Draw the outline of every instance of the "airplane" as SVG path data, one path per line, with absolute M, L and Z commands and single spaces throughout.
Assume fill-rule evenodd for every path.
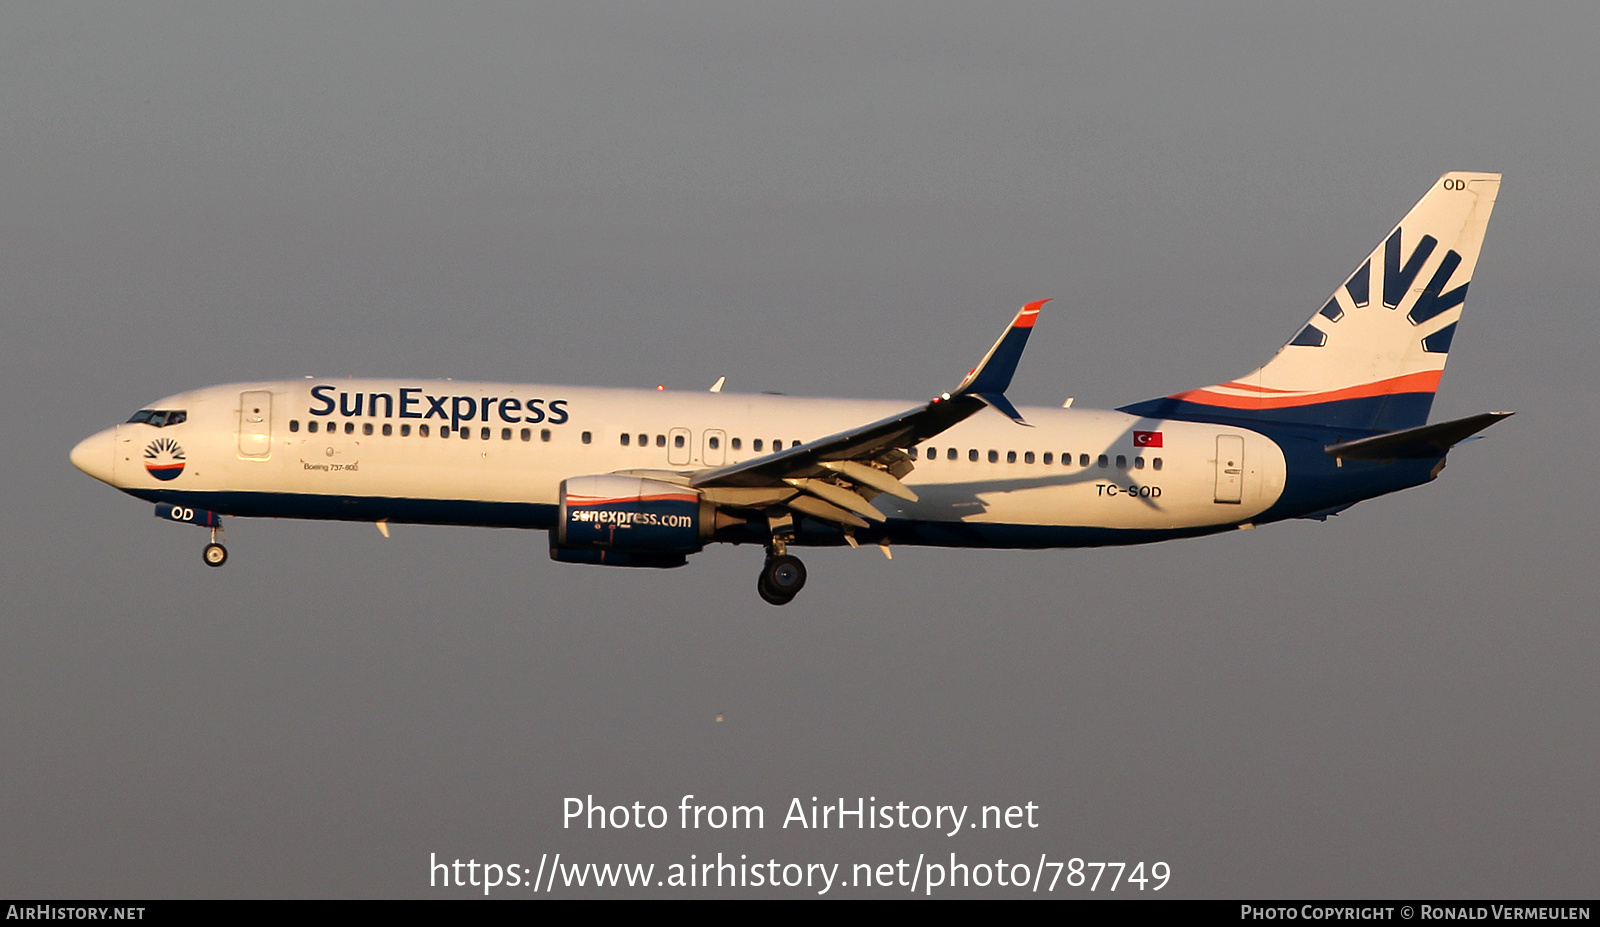
M 983 359 L 955 387 L 920 404 L 720 392 L 654 390 L 407 379 L 304 379 L 222 385 L 169 396 L 77 444 L 69 456 L 76 468 L 154 506 L 156 517 L 211 529 L 203 562 L 224 565 L 223 516 L 370 521 L 387 537 L 391 522 L 546 530 L 553 561 L 630 568 L 674 568 L 711 543 L 758 544 L 767 551 L 756 589 L 768 604 L 787 605 L 808 580 L 795 547 L 891 545 L 1024 549 L 1125 545 L 1213 534 L 1294 518 L 1325 520 L 1359 502 L 1436 479 L 1451 448 L 1512 413 L 1492 412 L 1430 425 L 1427 421 L 1499 188 L 1500 174 L 1451 172 L 1443 176 L 1267 364 L 1238 379 L 1106 410 L 1015 406 L 1005 394 L 1045 300 L 1024 305 Z

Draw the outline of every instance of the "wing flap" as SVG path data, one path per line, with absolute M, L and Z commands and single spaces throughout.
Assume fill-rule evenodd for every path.
M 843 509 L 849 510 L 871 521 L 883 522 L 885 517 L 859 495 L 851 490 L 827 481 L 815 479 L 786 479 L 786 483 Z
M 854 528 L 867 528 L 870 524 L 865 520 L 844 509 L 815 497 L 803 494 L 797 496 L 786 504 L 790 509 L 819 519 Z
M 918 495 L 888 471 L 872 468 L 852 460 L 825 461 L 821 466 L 840 474 L 852 482 L 870 487 L 884 493 L 912 502 L 918 501 Z

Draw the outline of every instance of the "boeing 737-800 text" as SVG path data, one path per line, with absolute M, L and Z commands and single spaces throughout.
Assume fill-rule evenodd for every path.
M 1058 548 L 1130 544 L 1203 535 L 1291 518 L 1324 518 L 1365 499 L 1428 482 L 1438 476 L 1450 448 L 1510 413 L 1497 412 L 1426 425 L 1499 186 L 1498 174 L 1451 172 L 1442 178 L 1268 364 L 1236 380 L 1104 411 L 1070 408 L 1016 408 L 1005 393 L 1044 301 L 1025 305 L 981 362 L 951 391 L 908 409 L 896 402 L 475 382 L 406 380 L 290 380 L 217 386 L 167 397 L 75 446 L 70 459 L 81 471 L 156 506 L 156 516 L 211 529 L 203 560 L 220 567 L 228 557 L 219 541 L 223 516 L 296 518 L 417 523 L 547 530 L 551 557 L 559 562 L 628 567 L 677 567 L 710 542 L 755 543 L 768 551 L 757 589 L 773 605 L 790 602 L 807 579 L 794 547 L 860 544 L 1003 548 Z

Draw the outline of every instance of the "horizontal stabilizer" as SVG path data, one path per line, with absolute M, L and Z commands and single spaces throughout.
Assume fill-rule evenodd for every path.
M 1349 442 L 1330 445 L 1324 448 L 1327 454 L 1336 458 L 1359 460 L 1383 460 L 1427 458 L 1441 456 L 1458 443 L 1514 413 L 1508 412 L 1490 412 L 1452 421 L 1395 431 Z

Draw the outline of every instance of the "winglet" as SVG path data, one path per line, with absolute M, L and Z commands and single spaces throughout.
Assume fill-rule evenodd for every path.
M 1016 409 L 1004 396 L 1004 392 L 1009 386 L 1042 306 L 1051 300 L 1045 299 L 1026 304 L 979 364 L 966 377 L 951 397 L 969 395 L 982 400 L 1017 422 L 1025 424 Z
M 1017 423 L 1029 427 L 1034 427 L 1024 420 L 1020 413 L 1004 394 L 998 393 L 979 393 L 973 395 Z

